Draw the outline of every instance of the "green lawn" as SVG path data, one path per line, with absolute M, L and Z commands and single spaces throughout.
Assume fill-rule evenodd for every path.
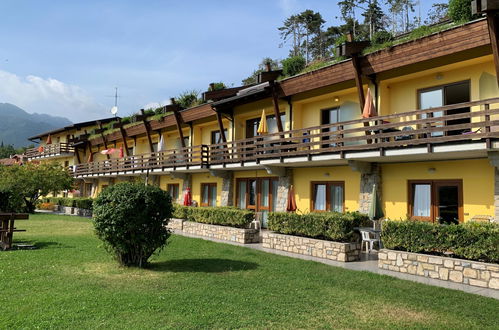
M 167 248 L 159 255 L 153 258 L 151 268 L 144 270 L 119 268 L 93 234 L 91 222 L 84 218 L 48 215 L 35 215 L 25 222 L 20 222 L 18 227 L 29 229 L 26 233 L 16 234 L 17 241 L 33 242 L 40 249 L 0 252 L 0 329 L 27 328 L 206 328 L 315 328 L 319 327 L 360 328 L 498 328 L 499 301 L 466 293 L 428 286 L 365 272 L 354 272 L 317 263 L 268 254 L 250 249 L 177 236 L 173 236 Z

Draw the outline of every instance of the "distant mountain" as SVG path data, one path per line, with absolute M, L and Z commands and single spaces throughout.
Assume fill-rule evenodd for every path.
M 0 140 L 5 144 L 12 144 L 16 148 L 32 144 L 27 138 L 37 134 L 70 125 L 72 123 L 67 118 L 52 116 L 45 114 L 30 114 L 15 105 L 7 103 L 0 103 Z

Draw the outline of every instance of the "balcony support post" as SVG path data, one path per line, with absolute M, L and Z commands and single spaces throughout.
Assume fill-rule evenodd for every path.
M 183 120 L 180 113 L 179 114 L 179 110 L 178 106 L 174 106 L 176 107 L 173 107 L 173 113 L 175 120 L 182 148 L 186 148 L 184 137 L 181 125 L 183 124 Z M 176 105 L 175 100 L 174 98 L 171 98 L 171 103 L 172 105 Z
M 155 152 L 154 151 L 151 135 L 150 131 L 150 127 L 145 114 L 144 109 L 142 109 L 140 110 L 143 123 L 144 126 L 146 131 L 146 135 L 147 137 L 150 150 L 151 153 Z
M 225 134 L 222 118 L 222 117 L 221 113 L 215 110 L 218 123 L 221 137 L 223 143 L 226 143 L 227 141 Z M 217 141 L 216 143 L 218 143 Z
M 103 122 L 99 121 L 97 123 L 99 127 L 100 133 L 101 136 L 103 141 L 104 147 L 106 149 L 108 149 L 107 140 L 104 134 L 103 129 L 102 123 Z M 107 159 L 110 159 L 110 155 L 108 154 L 106 154 Z
M 280 115 L 279 104 L 278 96 L 277 91 L 277 86 L 276 82 L 272 80 L 272 81 L 269 82 L 271 89 L 273 106 L 274 108 L 274 114 L 276 119 L 277 127 L 279 132 L 283 132 L 284 131 L 283 126 Z
M 129 155 L 128 147 L 126 130 L 124 129 L 122 124 L 121 122 L 121 118 L 117 117 L 119 118 L 117 119 L 119 124 L 121 136 L 123 141 L 124 149 L 125 154 L 127 157 L 131 155 Z
M 497 11 L 487 11 L 487 17 L 488 27 L 491 44 L 493 55 L 495 66 L 497 83 L 499 88 L 499 45 L 498 41 L 499 35 L 499 26 L 498 22 Z

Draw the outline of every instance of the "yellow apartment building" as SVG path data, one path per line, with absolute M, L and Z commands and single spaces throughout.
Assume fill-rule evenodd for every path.
M 142 178 L 168 191 L 179 203 L 188 187 L 197 206 L 232 206 L 253 210 L 265 220 L 269 211 L 285 211 L 290 188 L 294 190 L 298 212 L 355 211 L 367 212 L 372 199 L 373 186 L 380 194 L 386 217 L 392 219 L 414 218 L 424 221 L 467 221 L 477 216 L 499 217 L 499 126 L 498 51 L 491 42 L 488 22 L 482 19 L 365 55 L 350 52 L 348 59 L 307 73 L 280 80 L 278 70 L 261 72 L 258 84 L 203 93 L 206 104 L 183 110 L 175 104 L 165 106 L 161 118 L 149 118 L 144 113 L 136 115 L 133 122 L 125 124 L 116 118 L 77 124 L 33 137 L 42 147 L 28 151 L 29 159 L 56 160 L 71 168 L 80 185 L 81 195 L 94 197 L 108 185 Z M 363 119 L 362 113 L 369 92 L 372 97 L 376 115 Z M 268 128 L 263 134 L 257 132 L 264 111 Z M 104 156 L 100 151 L 108 149 L 123 150 Z M 45 145 L 50 134 L 52 145 Z

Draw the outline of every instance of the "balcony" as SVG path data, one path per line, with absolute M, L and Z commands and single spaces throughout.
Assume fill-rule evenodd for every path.
M 202 145 L 148 154 L 77 165 L 73 172 L 76 177 L 124 175 L 178 171 L 205 171 L 209 169 L 239 169 L 260 168 L 264 166 L 310 166 L 311 160 L 316 165 L 334 165 L 347 164 L 349 160 L 382 161 L 417 161 L 435 159 L 478 158 L 487 156 L 487 151 L 499 148 L 499 98 L 480 101 L 463 103 L 448 106 L 343 122 L 263 135 L 258 137 L 211 145 Z
M 201 170 L 207 168 L 208 155 L 206 146 L 195 146 L 146 154 L 110 159 L 102 161 L 80 164 L 73 166 L 72 171 L 74 177 L 114 176 L 121 175 L 138 175 L 159 172 L 182 171 L 190 171 Z
M 484 157 L 488 149 L 499 148 L 499 98 L 485 100 L 456 104 L 442 107 L 401 113 L 365 119 L 360 119 L 264 135 L 252 138 L 208 146 L 209 164 L 211 169 L 247 167 L 259 167 L 266 165 L 306 166 L 311 160 L 316 164 L 346 164 L 350 158 L 369 161 L 406 161 L 434 159 L 450 156 L 461 158 Z
M 74 155 L 75 150 L 72 144 L 64 143 L 60 143 L 58 144 L 52 144 L 29 149 L 26 150 L 26 155 L 29 160 L 46 158 L 53 157 L 65 157 Z

